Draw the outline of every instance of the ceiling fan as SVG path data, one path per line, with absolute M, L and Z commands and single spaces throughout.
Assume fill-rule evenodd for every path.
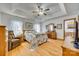
M 36 11 L 31 12 L 33 13 L 37 13 L 37 16 L 44 15 L 46 16 L 48 11 L 51 9 L 47 8 L 45 9 L 40 6 L 37 6 L 38 10 Z

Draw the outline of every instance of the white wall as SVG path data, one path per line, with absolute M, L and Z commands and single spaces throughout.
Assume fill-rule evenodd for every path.
M 38 23 L 34 23 L 31 21 L 27 20 L 24 18 L 19 17 L 11 15 L 4 13 L 1 12 L 0 15 L 0 24 L 5 25 L 8 29 L 9 30 L 13 30 L 15 35 L 16 36 L 21 33 L 22 33 L 22 30 L 25 29 L 24 26 L 25 28 L 24 24 L 27 23 L 33 23 L 32 27 L 34 24 L 40 24 Z M 40 29 L 39 30 L 40 32 Z
M 1 23 L 1 12 L 0 14 L 0 25 Z
M 64 22 L 63 24 L 64 20 L 71 18 L 77 17 L 78 15 L 77 13 L 76 15 L 66 16 L 61 17 L 54 19 L 49 19 L 49 20 L 42 23 L 42 32 L 46 32 L 46 25 L 51 24 L 49 23 L 54 23 L 56 27 L 57 25 L 58 24 L 62 24 L 62 29 L 56 29 L 57 34 L 57 38 L 62 39 L 64 39 L 64 24 L 63 26 Z
M 21 23 L 22 24 L 25 22 L 29 22 L 29 21 L 25 19 L 20 17 L 14 16 L 8 14 L 2 13 L 0 13 L 0 24 L 2 24 L 6 26 L 8 26 L 6 27 L 10 30 L 12 30 L 12 25 L 11 27 L 12 22 L 16 21 L 17 22 Z M 53 19 L 49 19 L 49 20 L 42 23 L 41 24 L 41 32 L 46 32 L 46 25 L 51 24 L 49 23 L 54 23 L 55 25 L 59 24 L 63 24 L 63 21 L 66 19 L 73 18 L 78 16 L 78 14 L 75 15 L 67 16 L 66 16 Z M 63 29 L 56 29 L 57 34 L 57 38 L 59 38 L 63 39 L 64 32 L 62 31 L 65 29 L 61 28 Z M 22 26 L 20 25 L 19 25 L 20 27 Z M 62 25 L 62 27 L 63 27 L 63 26 Z
M 36 23 L 36 25 L 35 23 L 33 27 L 36 32 L 39 33 L 41 32 L 40 25 L 40 23 Z
M 15 35 L 16 37 L 17 35 L 22 33 L 23 25 L 24 22 L 27 22 L 27 20 L 23 18 L 11 15 L 4 13 L 1 12 L 0 15 L 0 24 L 1 24 L 5 25 L 8 29 L 9 30 L 13 30 Z

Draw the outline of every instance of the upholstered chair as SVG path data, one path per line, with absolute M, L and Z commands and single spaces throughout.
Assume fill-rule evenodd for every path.
M 10 50 L 20 45 L 20 39 L 15 37 L 14 32 L 12 31 L 8 31 L 8 50 Z

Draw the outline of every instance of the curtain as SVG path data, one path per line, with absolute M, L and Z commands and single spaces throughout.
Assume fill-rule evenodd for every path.
M 11 21 L 11 30 L 13 30 L 16 37 L 17 36 L 19 35 L 22 34 L 22 22 L 20 21 Z
M 40 33 L 40 24 L 34 24 L 34 30 L 38 33 Z

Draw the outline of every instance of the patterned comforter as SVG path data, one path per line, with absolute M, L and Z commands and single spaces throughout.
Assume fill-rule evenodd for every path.
M 26 31 L 25 36 L 26 40 L 29 42 L 30 42 L 32 48 L 33 48 L 39 45 L 40 44 L 45 43 L 43 42 L 47 42 L 48 38 L 46 34 L 34 34 L 30 32 L 29 33 L 27 32 Z

